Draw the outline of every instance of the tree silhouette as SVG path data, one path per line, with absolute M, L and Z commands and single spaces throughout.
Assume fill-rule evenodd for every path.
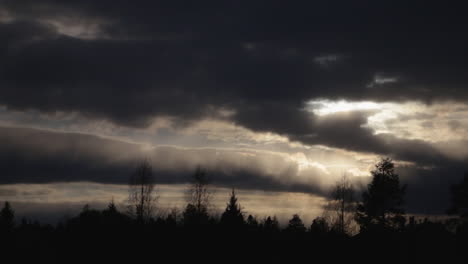
M 157 198 L 154 193 L 154 178 L 152 168 L 148 161 L 145 160 L 139 164 L 133 174 L 131 175 L 129 185 L 129 210 L 130 214 L 136 218 L 138 222 L 146 222 L 153 217 L 156 207 Z
M 404 213 L 403 205 L 406 186 L 400 186 L 399 177 L 394 171 L 394 164 L 390 158 L 383 158 L 375 165 L 375 169 L 371 173 L 373 177 L 371 183 L 367 185 L 367 189 L 362 195 L 362 202 L 357 206 L 356 219 L 363 231 L 372 227 L 393 228 L 400 226 Z
M 108 205 L 107 209 L 103 211 L 103 214 L 106 214 L 111 216 L 114 215 L 119 214 L 119 213 L 115 204 L 113 200 L 108 204 Z
M 468 173 L 466 173 L 463 179 L 460 183 L 452 185 L 451 188 L 451 207 L 448 212 L 450 214 L 457 214 L 462 217 L 464 218 L 468 217 Z
M 286 231 L 294 233 L 301 233 L 306 231 L 306 229 L 301 219 L 298 214 L 294 214 L 292 218 L 289 220 L 288 225 L 286 229 Z
M 331 199 L 325 209 L 331 219 L 332 224 L 332 228 L 339 233 L 344 234 L 349 234 L 351 231 L 351 227 L 353 220 L 355 212 L 355 207 L 354 190 L 349 180 L 345 174 L 340 180 L 336 183 L 331 192 Z
M 244 216 L 240 206 L 237 202 L 237 198 L 235 194 L 235 190 L 233 188 L 229 202 L 226 207 L 226 208 L 221 217 L 221 224 L 226 226 L 233 227 L 240 227 L 245 223 L 244 220 Z
M 263 220 L 262 226 L 265 231 L 270 232 L 275 232 L 279 231 L 279 223 L 275 215 L 272 219 L 269 215 L 268 217 Z
M 324 217 L 316 217 L 312 222 L 311 226 L 310 227 L 310 232 L 316 234 L 325 234 L 330 231 L 330 227 L 329 227 L 328 223 Z
M 191 225 L 196 224 L 196 225 L 208 223 L 209 217 L 208 212 L 208 208 L 210 204 L 211 197 L 211 193 L 209 187 L 209 182 L 206 171 L 199 167 L 198 167 L 193 175 L 192 179 L 192 183 L 187 192 L 187 197 L 188 203 L 184 212 L 183 211 L 184 225 Z
M 248 215 L 246 222 L 247 226 L 249 230 L 255 230 L 258 228 L 258 224 L 259 225 L 257 220 L 256 217 L 252 216 L 253 215 Z
M 106 209 L 102 211 L 103 220 L 111 227 L 115 227 L 118 225 L 122 225 L 128 222 L 129 222 L 129 217 L 118 210 L 113 200 L 108 204 L 108 206 Z
M 6 201 L 3 208 L 0 212 L 0 227 L 3 229 L 7 230 L 11 230 L 14 226 L 14 211 L 8 201 Z
M 166 221 L 166 225 L 172 228 L 173 228 L 177 227 L 177 225 L 179 217 L 179 210 L 175 207 L 170 210 L 170 211 L 167 215 L 165 221 Z
M 185 209 L 183 213 L 183 220 L 184 226 L 195 226 L 204 225 L 208 223 L 209 221 L 209 216 L 207 211 L 205 207 L 202 207 L 198 208 L 192 204 L 188 204 Z
M 209 181 L 206 170 L 202 169 L 201 167 L 197 167 L 192 179 L 192 185 L 188 192 L 189 198 L 189 203 L 193 205 L 197 211 L 202 211 L 207 210 L 210 203 L 211 197 L 211 193 L 209 189 Z

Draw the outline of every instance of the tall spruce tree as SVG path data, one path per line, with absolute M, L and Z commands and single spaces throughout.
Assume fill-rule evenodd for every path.
M 405 212 L 403 208 L 406 186 L 400 186 L 399 176 L 394 171 L 394 162 L 389 158 L 383 158 L 375 165 L 375 169 L 371 173 L 373 178 L 370 184 L 368 184 L 367 189 L 362 195 L 362 202 L 357 206 L 356 220 L 360 226 L 362 231 L 377 227 L 377 228 L 392 229 L 400 227 L 404 219 L 404 214 Z
M 226 208 L 221 217 L 221 224 L 226 226 L 233 227 L 240 227 L 245 224 L 244 220 L 244 216 L 240 206 L 237 202 L 237 198 L 235 194 L 235 190 L 233 188 L 229 202 L 226 207 Z

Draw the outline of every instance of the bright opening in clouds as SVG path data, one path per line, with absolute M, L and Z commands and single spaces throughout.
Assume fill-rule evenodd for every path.
M 325 115 L 332 114 L 340 112 L 360 111 L 367 110 L 382 110 L 383 106 L 373 102 L 350 102 L 343 100 L 338 101 L 322 100 L 313 100 L 308 102 L 308 106 L 311 111 L 318 115 Z

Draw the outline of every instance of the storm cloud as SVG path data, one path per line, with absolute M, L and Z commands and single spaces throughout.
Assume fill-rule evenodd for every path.
M 69 1 L 65 4 L 58 1 L 2 1 L 1 8 L 8 20 L 1 24 L 0 33 L 3 45 L 0 82 L 2 86 L 1 103 L 13 109 L 37 109 L 43 111 L 77 111 L 96 118 L 106 118 L 125 125 L 144 126 L 151 116 L 165 115 L 186 120 L 196 120 L 220 109 L 229 109 L 236 112 L 232 120 L 249 128 L 286 133 L 298 126 L 304 126 L 301 110 L 305 101 L 315 98 L 388 101 L 399 100 L 418 100 L 429 101 L 441 99 L 466 100 L 466 38 L 464 33 L 465 15 L 453 5 L 445 7 L 425 2 L 424 12 L 416 5 L 395 3 L 376 6 L 366 0 L 350 11 L 347 1 L 325 4 L 292 4 L 258 1 L 251 3 L 222 3 L 211 1 L 196 4 L 186 1 L 143 1 L 137 5 L 122 1 Z M 90 30 L 89 24 L 94 24 L 95 38 L 82 38 L 75 32 Z M 261 122 L 271 116 L 286 117 L 270 122 Z M 335 58 L 324 63 L 324 56 Z

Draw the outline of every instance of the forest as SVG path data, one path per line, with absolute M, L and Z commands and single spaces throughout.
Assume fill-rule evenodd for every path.
M 104 261 L 158 262 L 175 261 L 219 262 L 234 261 L 282 262 L 291 261 L 326 261 L 337 262 L 350 261 L 388 263 L 460 263 L 467 258 L 466 246 L 468 242 L 468 175 L 458 184 L 452 186 L 452 205 L 447 211 L 447 217 L 442 221 L 432 221 L 428 218 L 418 218 L 405 213 L 404 202 L 406 186 L 401 184 L 393 162 L 390 158 L 382 158 L 371 172 L 372 179 L 365 190 L 358 195 L 347 177 L 339 180 L 331 191 L 329 202 L 325 207 L 323 215 L 316 218 L 310 223 L 304 223 L 299 214 L 294 214 L 285 226 L 281 226 L 275 216 L 268 216 L 262 219 L 245 214 L 234 189 L 223 213 L 219 216 L 211 215 L 209 210 L 211 197 L 209 179 L 205 170 L 198 167 L 192 177 L 192 182 L 187 192 L 187 204 L 182 213 L 175 209 L 164 215 L 158 214 L 157 201 L 154 191 L 155 185 L 151 167 L 148 162 L 142 162 L 130 177 L 128 205 L 126 209 L 119 209 L 112 200 L 104 210 L 97 210 L 85 205 L 79 214 L 55 225 L 44 224 L 28 219 L 16 219 L 13 206 L 7 201 L 0 212 L 0 233 L 2 258 L 18 261 L 57 263 L 69 262 L 78 263 Z

